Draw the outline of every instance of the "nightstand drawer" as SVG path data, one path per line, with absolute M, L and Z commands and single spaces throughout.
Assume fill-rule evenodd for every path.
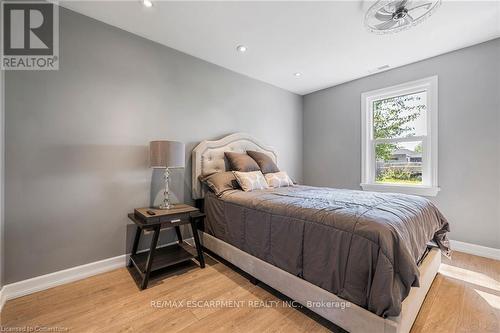
M 167 221 L 162 221 L 161 224 L 161 228 L 165 228 L 170 227 L 177 226 L 190 223 L 190 221 L 189 214 L 188 216 L 184 216 L 177 218 L 173 218 L 165 220 Z
M 189 220 L 190 215 L 185 213 L 181 213 L 183 214 L 173 214 L 161 216 L 155 217 L 157 216 L 148 217 L 146 221 L 145 220 L 146 224 L 168 223 L 173 223 L 185 220 Z M 136 217 L 140 218 L 140 216 L 137 216 L 137 213 Z

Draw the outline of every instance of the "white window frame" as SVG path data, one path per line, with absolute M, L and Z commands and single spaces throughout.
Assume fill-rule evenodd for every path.
M 362 190 L 388 192 L 394 192 L 426 196 L 436 196 L 440 189 L 438 186 L 438 76 L 433 76 L 381 89 L 366 92 L 361 95 L 362 143 L 362 152 L 361 184 Z M 427 101 L 427 136 L 414 136 L 409 138 L 405 138 L 377 140 L 387 142 L 418 141 L 422 141 L 423 152 L 422 161 L 423 173 L 422 184 L 415 185 L 407 184 L 383 184 L 375 182 L 375 142 L 373 137 L 372 122 L 373 124 L 372 113 L 373 102 L 377 100 L 421 92 L 426 91 Z

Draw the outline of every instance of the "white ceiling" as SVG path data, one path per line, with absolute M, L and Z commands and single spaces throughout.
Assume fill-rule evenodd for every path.
M 264 2 L 185 2 L 153 1 L 153 8 L 145 8 L 138 0 L 128 1 L 61 1 L 62 6 L 234 71 L 299 94 L 304 94 L 368 75 L 377 68 L 387 64 L 393 68 L 492 39 L 500 36 L 500 1 L 445 1 L 428 20 L 417 26 L 397 34 L 381 35 L 371 33 L 363 27 L 364 13 L 371 3 L 367 1 L 298 2 L 294 1 Z M 249 49 L 244 55 L 235 51 L 237 44 L 245 44 Z M 300 79 L 294 76 L 294 72 L 302 72 Z

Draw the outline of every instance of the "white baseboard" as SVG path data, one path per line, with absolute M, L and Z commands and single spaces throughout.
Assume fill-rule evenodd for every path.
M 125 267 L 129 258 L 129 254 L 124 254 L 119 256 L 98 261 L 82 265 L 40 276 L 5 285 L 0 290 L 0 312 L 6 301 L 61 285 L 79 280 L 120 268 Z M 158 247 L 158 248 L 174 244 L 177 242 L 172 242 Z M 184 240 L 190 244 L 193 237 Z M 138 253 L 148 250 L 143 250 Z
M 4 291 L 4 287 L 0 288 L 0 313 L 7 300 L 6 299 Z
M 452 250 L 466 253 L 479 256 L 493 259 L 500 260 L 500 249 L 492 248 L 465 242 L 450 240 L 450 245 Z
M 126 263 L 126 259 L 127 255 L 121 255 L 116 257 L 110 258 L 87 264 L 36 277 L 6 285 L 2 289 L 2 295 L 5 300 L 6 301 L 37 292 L 82 279 L 119 268 L 124 267 Z

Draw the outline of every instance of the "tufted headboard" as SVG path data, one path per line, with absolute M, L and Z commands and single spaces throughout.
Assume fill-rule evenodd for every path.
M 206 189 L 199 180 L 199 175 L 206 175 L 218 172 L 222 172 L 228 170 L 224 154 L 224 152 L 238 152 L 243 153 L 249 150 L 253 150 L 265 153 L 271 157 L 276 164 L 277 156 L 273 149 L 260 143 L 250 135 L 242 133 L 235 133 L 216 140 L 210 141 L 206 140 L 197 145 L 192 152 L 192 195 L 193 199 L 203 199 Z

